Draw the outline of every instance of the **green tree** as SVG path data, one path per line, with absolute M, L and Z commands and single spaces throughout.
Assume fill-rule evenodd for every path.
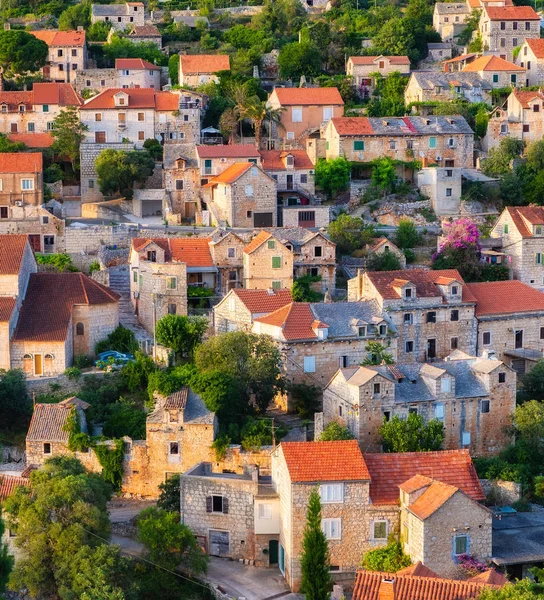
M 80 146 L 85 137 L 85 133 L 89 128 L 80 121 L 77 107 L 73 106 L 69 106 L 60 112 L 54 120 L 54 125 L 51 134 L 54 139 L 52 149 L 57 157 L 67 157 L 71 163 L 74 173 L 78 167 L 80 152 Z
M 335 421 L 331 421 L 323 430 L 320 436 L 318 441 L 327 441 L 350 440 L 354 438 L 350 431 L 345 427 L 341 425 Z
M 237 428 L 243 423 L 248 414 L 252 414 L 253 410 L 250 405 L 247 390 L 235 375 L 221 370 L 212 369 L 201 372 L 197 372 L 190 381 L 191 388 L 202 397 L 203 402 L 210 411 L 215 412 L 221 425 L 226 429 L 233 423 Z
M 386 351 L 388 348 L 381 343 L 376 341 L 371 341 L 365 346 L 365 350 L 368 354 L 367 358 L 364 359 L 361 364 L 365 366 L 373 365 L 392 364 L 395 362 L 392 354 Z
M 524 579 L 513 584 L 510 583 L 499 589 L 483 588 L 481 592 L 478 596 L 478 600 L 544 600 L 544 586 L 541 584 L 536 584 L 528 579 Z
M 172 85 L 178 85 L 179 81 L 179 54 L 174 54 L 169 58 L 168 65 L 168 75 L 171 81 Z
M 87 33 L 87 39 L 90 41 L 105 42 L 111 29 L 111 24 L 103 21 L 99 21 L 94 23 L 88 28 Z
M 525 148 L 525 141 L 509 137 L 503 137 L 498 146 L 489 150 L 488 157 L 482 162 L 482 170 L 486 175 L 495 177 L 504 175 L 512 171 L 510 164 L 512 160 L 521 156 Z
M 24 75 L 28 72 L 36 72 L 46 64 L 48 53 L 48 47 L 46 43 L 26 31 L 10 29 L 0 31 L 0 76 Z
M 281 77 L 288 79 L 297 79 L 304 75 L 307 77 L 311 77 L 320 75 L 322 71 L 321 60 L 319 49 L 312 43 L 301 43 L 295 42 L 283 46 L 278 56 L 278 64 Z
M 345 214 L 341 214 L 333 221 L 328 225 L 328 234 L 330 238 L 337 246 L 338 253 L 342 255 L 347 255 L 352 253 L 356 250 L 362 249 L 368 244 L 372 242 L 376 235 L 375 228 L 371 225 L 366 225 L 362 219 Z
M 191 357 L 197 345 L 201 343 L 202 338 L 208 327 L 208 323 L 207 319 L 200 317 L 191 317 L 179 315 L 166 315 L 157 322 L 156 327 L 156 336 L 158 343 L 172 349 L 175 353 L 178 360 Z
M 70 31 L 77 30 L 78 26 L 82 26 L 86 31 L 91 25 L 91 3 L 86 0 L 82 2 L 68 7 L 59 15 L 58 25 L 59 29 L 65 31 Z
M 8 553 L 8 549 L 6 545 L 2 543 L 2 537 L 5 531 L 5 526 L 0 511 L 0 597 L 2 597 L 1 594 L 5 591 L 5 587 L 8 581 L 9 576 L 13 567 L 13 559 Z
M 387 192 L 391 192 L 394 188 L 396 179 L 395 168 L 392 158 L 386 157 L 374 160 L 371 174 L 373 183 L 381 190 L 384 192 L 384 197 Z
M 104 195 L 114 195 L 119 194 L 131 200 L 133 194 L 133 188 L 135 184 L 143 184 L 147 178 L 151 176 L 155 167 L 155 163 L 150 154 L 146 151 L 132 151 L 128 152 L 120 150 L 108 149 L 101 152 L 95 162 L 96 171 L 98 175 L 98 182 L 100 190 Z
M 304 529 L 300 562 L 301 572 L 301 590 L 306 596 L 306 600 L 329 600 L 332 582 L 329 570 L 330 563 L 328 543 L 321 525 L 321 506 L 320 497 L 317 489 L 312 489 L 309 497 L 305 529 Z
M 7 371 L 2 369 L 0 372 L 0 434 L 11 428 L 26 427 L 32 410 L 32 404 L 27 392 L 25 375 L 22 370 L 11 370 Z
M 389 421 L 384 421 L 378 431 L 382 438 L 385 451 L 390 452 L 412 452 L 433 451 L 441 449 L 444 437 L 444 427 L 442 423 L 436 419 L 431 420 L 425 425 L 422 416 L 414 413 L 410 413 L 407 419 L 401 419 L 397 414 Z
M 257 31 L 262 31 L 268 37 L 276 38 L 291 35 L 302 17 L 306 17 L 304 9 L 298 0 L 265 0 L 262 11 L 253 17 L 251 27 Z
M 305 383 L 288 383 L 287 388 L 292 400 L 294 408 L 298 415 L 304 419 L 313 419 L 315 412 L 317 412 L 319 408 L 319 403 L 320 389 L 316 386 Z
M 113 34 L 110 43 L 104 45 L 104 56 L 109 59 L 112 66 L 116 58 L 140 58 L 154 64 L 165 66 L 168 64 L 168 59 L 153 42 L 146 42 L 134 43 L 126 38 L 121 38 Z
M 160 495 L 157 501 L 157 508 L 162 510 L 176 513 L 180 512 L 180 474 L 174 474 L 163 482 L 159 484 Z
M 516 436 L 522 439 L 525 445 L 530 448 L 540 455 L 544 454 L 544 403 L 535 400 L 531 400 L 516 408 L 513 419 Z M 539 360 L 539 364 L 543 362 Z
M 319 159 L 316 165 L 315 172 L 315 182 L 327 195 L 330 200 L 338 193 L 347 189 L 350 180 L 351 166 L 349 162 L 343 157 L 339 157 L 334 159 Z
M 396 245 L 403 250 L 414 248 L 420 241 L 421 237 L 417 230 L 416 226 L 412 220 L 408 218 L 401 218 L 397 227 L 395 239 Z
M 375 78 L 376 84 L 371 100 L 367 107 L 367 112 L 368 116 L 376 117 L 395 116 L 403 116 L 406 110 L 404 102 L 404 92 L 407 82 L 406 76 L 397 71 L 391 73 L 385 78 L 379 73 L 372 74 Z
M 305 275 L 294 280 L 291 290 L 291 295 L 294 302 L 318 302 L 322 299 L 322 295 L 312 289 L 311 285 L 314 280 L 319 280 L 320 278 L 313 277 L 309 275 Z
M 378 571 L 390 573 L 394 573 L 410 565 L 411 563 L 410 557 L 404 554 L 401 544 L 397 540 L 392 540 L 385 546 L 365 553 L 362 560 L 362 566 L 365 570 L 372 571 Z
M 540 359 L 532 369 L 524 374 L 521 379 L 521 386 L 527 398 L 539 400 L 544 400 L 544 360 Z
M 394 271 L 402 269 L 400 258 L 390 250 L 386 249 L 384 252 L 371 254 L 367 259 L 366 266 L 369 271 Z
M 21 152 L 26 150 L 26 145 L 21 142 L 14 142 L 10 141 L 6 134 L 0 134 L 0 153 L 7 152 Z

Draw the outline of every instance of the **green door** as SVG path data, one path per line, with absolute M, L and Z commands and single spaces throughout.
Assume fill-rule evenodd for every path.
M 276 540 L 270 540 L 269 543 L 269 564 L 272 565 L 278 564 L 279 548 L 279 542 Z

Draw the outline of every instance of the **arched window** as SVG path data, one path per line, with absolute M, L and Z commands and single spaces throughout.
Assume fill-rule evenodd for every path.
M 32 360 L 32 355 L 30 354 L 25 354 L 23 358 L 25 360 L 29 359 Z
M 54 358 L 52 354 L 48 353 L 49 354 L 46 354 L 44 358 L 47 360 L 53 360 L 53 358 Z
M 84 335 L 84 324 L 80 322 L 76 324 L 76 335 Z

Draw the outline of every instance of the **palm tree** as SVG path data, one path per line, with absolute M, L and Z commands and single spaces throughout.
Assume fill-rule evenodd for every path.
M 234 134 L 238 121 L 233 108 L 227 108 L 222 114 L 219 120 L 219 128 L 221 132 L 224 136 L 229 138 L 229 143 L 233 143 Z
M 246 84 L 234 83 L 227 88 L 226 93 L 227 97 L 234 103 L 233 111 L 240 126 L 240 140 L 243 144 L 243 135 L 242 126 L 247 113 L 248 107 L 250 103 L 250 98 Z
M 255 136 L 255 144 L 258 150 L 260 148 L 260 144 L 262 129 L 262 125 L 267 116 L 267 110 L 266 102 L 260 100 L 256 95 L 246 109 L 246 117 L 251 120 L 254 126 Z
M 268 121 L 268 129 L 269 149 L 271 149 L 272 131 L 274 124 L 280 128 L 285 129 L 285 128 L 281 121 L 282 114 L 286 109 L 285 107 L 281 107 L 275 108 L 268 106 L 266 110 L 266 115 L 265 120 Z

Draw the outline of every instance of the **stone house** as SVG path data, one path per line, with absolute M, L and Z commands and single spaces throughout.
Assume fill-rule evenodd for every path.
M 476 318 L 478 322 L 478 336 L 477 351 L 480 355 L 484 354 L 495 355 L 521 375 L 532 368 L 537 361 L 544 357 L 544 293 L 527 284 L 515 280 L 507 281 L 467 284 L 471 293 L 476 299 Z
M 45 30 L 29 32 L 38 39 L 46 43 L 48 47 L 48 58 L 47 63 L 42 69 L 42 73 L 45 79 L 53 80 L 58 83 L 73 83 L 78 73 L 87 68 L 87 59 L 86 36 L 85 32 L 82 27 L 81 30 L 73 31 Z
M 514 61 L 517 65 L 526 69 L 526 76 L 525 81 L 522 85 L 527 87 L 539 85 L 544 79 L 544 43 L 542 39 L 538 38 L 526 38 L 523 42 L 520 48 L 520 52 Z
M 436 215 L 445 215 L 458 216 L 462 191 L 462 168 L 452 168 L 448 169 L 441 167 L 430 167 L 424 166 L 417 172 L 417 186 L 421 193 L 430 198 L 432 208 Z
M 382 236 L 382 237 L 373 239 L 372 243 L 366 245 L 367 257 L 377 256 L 381 256 L 384 254 L 389 252 L 395 255 L 398 259 L 402 268 L 406 268 L 406 258 L 403 252 L 391 241 L 387 238 Z
M 79 107 L 83 104 L 83 100 L 75 91 L 70 83 L 34 83 L 32 91 L 0 91 L 0 132 L 5 134 L 30 133 L 45 133 L 52 130 L 54 120 L 64 108 L 71 106 Z
M 198 55 L 180 54 L 179 65 L 179 83 L 182 87 L 186 87 L 196 88 L 202 85 L 212 82 L 218 83 L 217 73 L 221 71 L 230 71 L 230 60 L 229 55 L 225 54 L 206 55 L 202 54 Z
M 382 77 L 386 77 L 390 74 L 396 72 L 406 75 L 410 75 L 410 61 L 408 56 L 384 56 L 352 56 L 348 58 L 346 66 L 346 75 L 353 78 L 353 83 L 360 97 L 369 98 L 375 88 L 377 73 Z
M 216 334 L 242 329 L 251 332 L 254 319 L 266 315 L 292 303 L 292 298 L 290 290 L 276 290 L 270 289 L 264 290 L 233 288 L 226 295 L 213 309 L 213 325 Z
M 464 29 L 466 20 L 470 17 L 471 11 L 466 2 L 450 3 L 435 3 L 433 14 L 433 28 L 437 31 L 444 42 L 453 41 L 461 32 Z
M 373 272 L 360 273 L 348 282 L 348 300 L 352 302 L 374 300 L 378 303 L 379 308 L 392 324 L 398 336 L 397 358 L 399 363 L 430 362 L 447 356 L 455 349 L 474 356 L 476 350 L 477 326 L 474 316 L 476 300 L 459 274 L 457 270 L 429 271 L 414 269 L 407 271 Z
M 291 289 L 293 282 L 294 263 L 292 250 L 285 245 L 277 238 L 264 229 L 243 249 L 243 287 L 247 289 L 275 290 L 286 289 Z
M 427 45 L 428 54 L 428 58 L 432 61 L 438 62 L 442 62 L 446 60 L 452 58 L 453 48 L 453 42 L 428 42 Z
M 444 448 L 448 450 L 466 448 L 474 455 L 495 455 L 511 442 L 511 437 L 505 434 L 504 428 L 510 425 L 515 406 L 516 390 L 516 373 L 501 361 L 472 357 L 457 351 L 444 360 L 431 365 L 419 363 L 409 365 L 355 366 L 339 369 L 328 384 L 323 393 L 323 427 L 334 421 L 348 428 L 358 441 L 371 451 L 382 451 L 382 443 L 378 431 L 384 420 L 388 421 L 395 416 L 405 419 L 411 413 L 420 414 L 425 421 L 438 418 L 444 425 Z
M 489 121 L 486 135 L 482 141 L 482 148 L 486 151 L 499 145 L 502 138 L 506 136 L 522 140 L 528 143 L 539 141 L 544 134 L 544 120 L 542 116 L 544 109 L 544 94 L 540 91 L 521 91 L 513 89 L 507 100 L 506 107 L 497 107 Z
M 127 2 L 123 4 L 113 4 L 109 5 L 97 4 L 91 4 L 91 24 L 102 21 L 110 24 L 113 29 L 117 31 L 122 31 L 128 28 L 136 26 L 145 26 L 145 8 L 143 2 Z
M 279 560 L 279 497 L 272 487 L 270 476 L 259 476 L 259 468 L 255 466 L 250 474 L 213 473 L 211 463 L 202 462 L 183 474 L 180 481 L 181 497 L 181 522 L 190 528 L 205 548 L 209 555 L 249 561 L 257 566 L 267 566 L 277 565 Z
M 277 127 L 273 126 L 272 137 L 285 146 L 291 148 L 304 147 L 306 139 L 310 134 L 319 132 L 321 127 L 334 118 L 343 116 L 344 110 L 344 103 L 337 88 L 275 88 L 270 95 L 267 103 L 270 108 L 282 110 L 281 117 L 281 125 Z M 282 135 L 279 135 L 278 128 L 282 130 Z
M 342 156 L 351 162 L 368 163 L 385 156 L 402 161 L 412 161 L 416 157 L 424 158 L 431 164 L 437 163 L 445 167 L 473 167 L 474 134 L 463 116 L 433 116 L 423 117 L 419 116 L 378 118 L 370 117 L 344 117 L 331 119 L 325 129 L 324 136 L 326 143 L 326 155 L 327 159 Z
M 42 153 L 0 153 L 0 220 L 13 218 L 15 210 L 25 205 L 40 206 L 43 202 L 43 164 Z
M 25 469 L 21 475 L 13 474 L 0 474 L 0 517 L 2 517 L 2 504 L 8 497 L 15 493 L 18 488 L 23 487 L 30 487 L 30 481 L 28 476 L 29 470 Z M 7 547 L 7 553 L 17 561 L 21 553 L 15 545 L 16 533 L 7 526 L 6 520 L 6 515 L 3 515 L 4 519 L 5 529 L 3 534 L 0 538 L 0 545 Z
M 525 86 L 526 73 L 526 69 L 518 65 L 497 56 L 491 55 L 484 55 L 476 59 L 465 66 L 461 72 L 472 72 L 476 73 L 493 88 L 500 88 L 521 86 Z
M 197 167 L 197 159 L 194 145 L 190 143 L 170 143 L 163 146 L 163 187 L 169 196 L 169 203 L 172 211 L 169 220 L 190 221 L 194 222 L 196 214 L 201 211 L 201 206 L 199 194 L 200 190 L 200 178 Z
M 213 224 L 223 227 L 274 227 L 277 222 L 277 205 L 275 181 L 253 162 L 237 162 L 228 167 L 220 174 L 212 178 L 202 188 L 203 209 L 210 211 L 211 220 Z
M 426 71 L 412 71 L 404 93 L 405 103 L 408 105 L 415 102 L 449 102 L 459 99 L 464 99 L 471 103 L 483 102 L 491 104 L 491 85 L 477 73 L 462 71 L 448 72 Z
M 243 285 L 243 249 L 247 245 L 241 234 L 237 234 L 232 231 L 216 230 L 212 235 L 209 244 L 213 263 L 218 268 L 216 288 L 220 294 L 225 295 L 232 289 L 238 288 Z
M 289 204 L 295 201 L 288 197 L 287 202 L 288 204 L 278 207 L 278 225 L 287 228 L 307 227 L 314 228 L 327 228 L 331 220 L 331 210 L 329 205 L 319 205 L 315 204 L 307 205 Z
M 521 45 L 526 38 L 538 38 L 540 34 L 540 17 L 531 6 L 484 6 L 479 23 L 479 32 L 482 38 L 483 47 L 487 50 L 498 53 L 501 58 L 509 61 L 513 60 L 514 49 Z
M 154 25 L 134 25 L 127 38 L 134 43 L 152 43 L 160 49 L 162 48 L 162 36 L 158 28 Z
M 443 62 L 443 68 L 444 72 L 458 72 L 463 70 L 466 65 L 475 60 L 480 56 L 480 53 L 466 53 L 449 59 Z
M 233 165 L 239 163 L 252 163 L 260 167 L 263 167 L 260 151 L 252 144 L 231 144 L 227 145 L 200 145 L 196 146 L 196 152 L 197 166 L 201 180 L 201 185 L 205 185 L 212 179 L 221 174 L 227 169 Z
M 75 80 L 74 85 L 77 91 L 81 93 L 84 89 L 96 93 L 100 92 L 107 88 L 149 88 L 159 90 L 161 89 L 160 79 L 161 71 L 159 67 L 142 59 L 136 58 L 130 58 L 128 59 L 115 59 L 115 68 L 87 69 L 78 73 Z

